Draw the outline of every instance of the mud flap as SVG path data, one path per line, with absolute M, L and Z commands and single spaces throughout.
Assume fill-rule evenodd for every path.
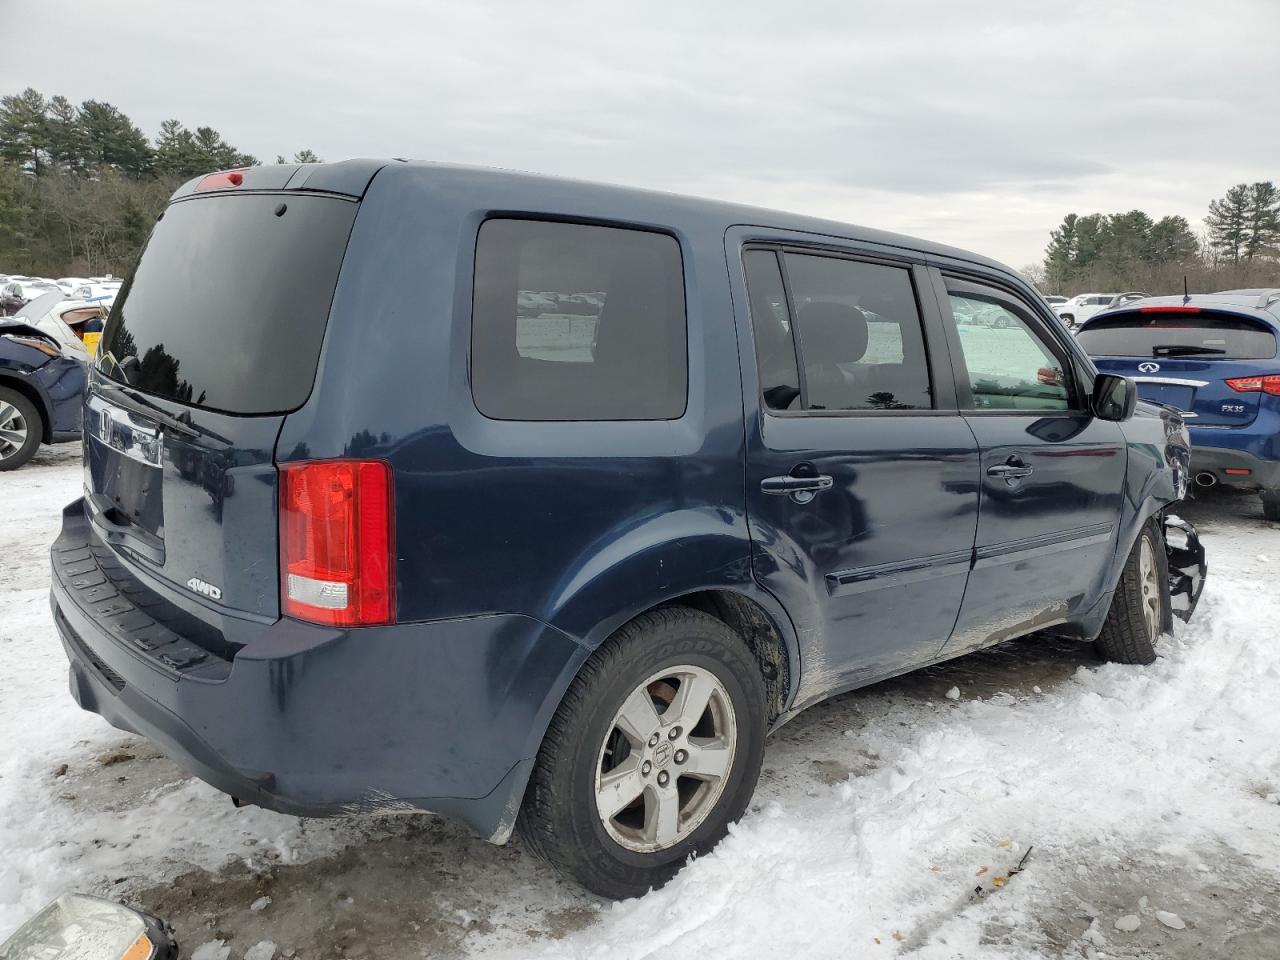
M 1207 572 L 1207 566 L 1204 549 L 1194 526 L 1181 518 L 1171 514 L 1166 516 L 1164 526 L 1172 611 L 1173 615 L 1184 621 L 1189 621 L 1202 592 Z

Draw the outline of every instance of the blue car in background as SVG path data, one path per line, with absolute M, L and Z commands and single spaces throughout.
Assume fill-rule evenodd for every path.
M 1280 520 L 1280 289 L 1249 289 L 1194 296 L 1150 298 L 1099 313 L 1082 327 L 1078 339 L 1100 371 L 1133 377 L 1142 398 L 1168 404 L 1183 412 L 1193 444 L 1192 469 L 1198 486 L 1226 485 L 1259 491 L 1266 520 Z
M 51 335 L 26 322 L 0 320 L 0 471 L 14 470 L 28 462 L 41 444 L 77 440 L 81 438 L 82 408 L 86 383 L 86 366 L 83 361 L 66 355 L 58 341 Z

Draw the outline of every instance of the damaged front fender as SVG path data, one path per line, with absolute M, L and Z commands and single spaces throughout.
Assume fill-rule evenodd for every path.
M 1184 621 L 1189 621 L 1200 597 L 1207 573 L 1205 551 L 1194 526 L 1181 518 L 1171 514 L 1165 517 L 1164 528 L 1172 611 L 1173 615 Z

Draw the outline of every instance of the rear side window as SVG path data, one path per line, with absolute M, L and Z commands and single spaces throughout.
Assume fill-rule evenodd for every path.
M 1277 356 L 1277 340 L 1275 334 L 1259 323 L 1243 317 L 1208 313 L 1130 313 L 1097 319 L 1078 334 L 1078 341 L 1091 356 L 1126 357 L 1193 356 L 1208 359 L 1271 359 Z
M 775 410 L 845 411 L 929 409 L 933 404 L 921 322 L 910 273 L 906 268 L 829 256 L 787 253 L 779 254 L 784 269 L 785 289 L 769 263 L 770 251 L 748 251 L 745 258 L 753 327 L 766 406 Z M 791 366 L 798 359 L 793 383 Z
M 155 227 L 130 280 L 119 290 L 99 348 L 100 369 L 109 377 L 155 395 L 190 405 L 237 414 L 285 412 L 302 406 L 310 392 L 338 274 L 358 204 L 334 198 L 291 195 L 219 195 L 171 204 Z
M 602 226 L 531 220 L 493 219 L 482 224 L 477 244 L 474 286 L 471 374 L 474 400 L 481 413 L 495 419 L 531 421 L 642 420 L 679 419 L 687 407 L 687 339 L 682 261 L 678 241 L 666 234 Z

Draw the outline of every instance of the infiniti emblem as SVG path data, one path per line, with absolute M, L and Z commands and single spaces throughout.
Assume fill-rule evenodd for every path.
M 1148 361 L 1139 364 L 1138 369 L 1140 372 L 1150 374 L 1158 372 L 1161 366 L 1157 363 Z

